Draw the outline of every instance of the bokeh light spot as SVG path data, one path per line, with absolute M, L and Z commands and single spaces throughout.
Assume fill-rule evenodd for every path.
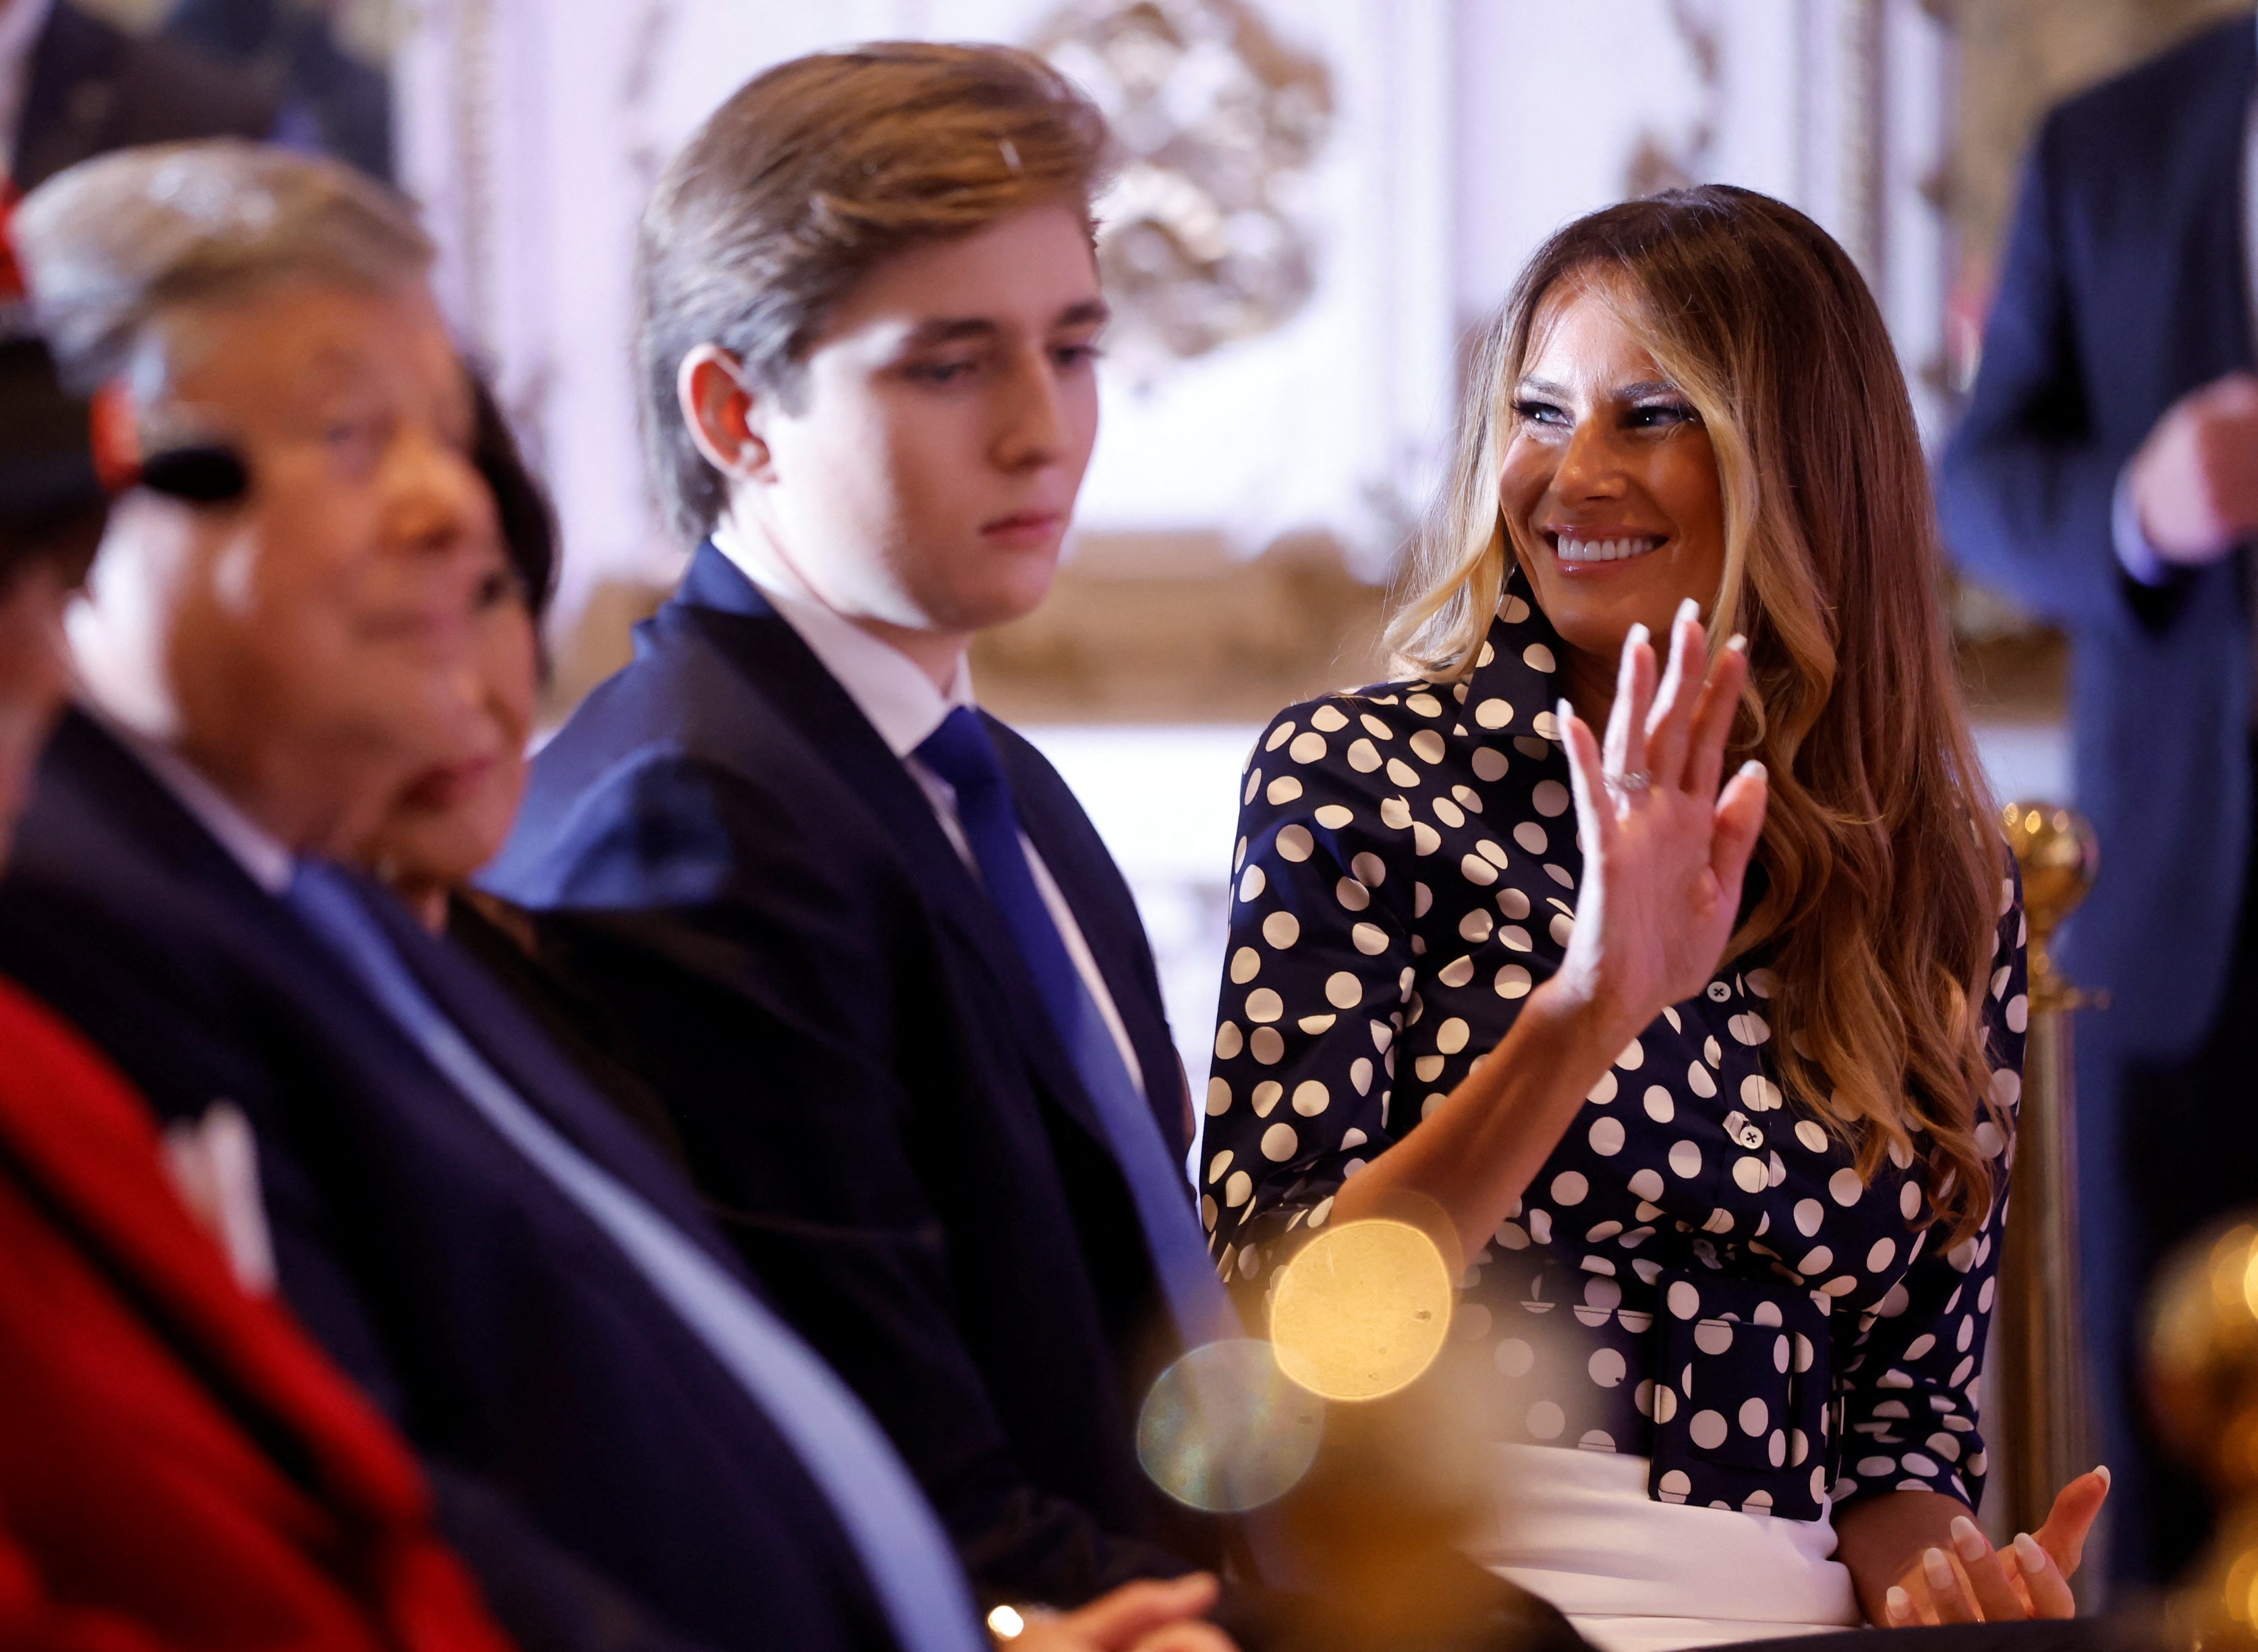
M 1279 1368 L 1296 1384 L 1324 1399 L 1351 1401 L 1377 1399 L 1403 1389 L 1424 1372 L 1437 1358 L 1447 1336 L 1455 1295 L 1452 1273 L 1437 1243 L 1419 1228 L 1405 1222 L 1370 1218 L 1331 1228 L 1305 1245 L 1279 1273 L 1273 1287 L 1270 1328 Z
M 1310 1393 L 1284 1379 L 1269 1344 L 1252 1339 L 1232 1339 L 1204 1345 L 1178 1358 L 1156 1381 L 1140 1409 L 1137 1434 L 1139 1459 L 1147 1475 L 1166 1494 L 1189 1507 L 1211 1513 L 1239 1513 L 1275 1501 L 1300 1481 L 1315 1458 L 1323 1434 L 1323 1406 Z
M 1026 1621 L 1022 1613 L 1011 1605 L 998 1605 L 989 1613 L 986 1621 L 991 1633 L 1001 1640 L 1015 1639 L 1026 1629 Z

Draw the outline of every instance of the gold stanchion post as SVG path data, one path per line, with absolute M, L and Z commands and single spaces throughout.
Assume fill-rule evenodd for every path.
M 2049 954 L 2058 923 L 2090 892 L 2098 850 L 2091 826 L 2071 809 L 2043 802 L 2018 802 L 2005 810 L 2006 834 L 2020 869 L 2028 926 L 2028 1023 L 2018 1135 L 1991 1358 L 1985 1381 L 1986 1430 L 2001 1458 L 2002 1532 L 2034 1531 L 2044 1521 L 2060 1487 L 2091 1466 L 2091 1433 L 2077 1286 L 2077 1171 L 2071 1017 L 2091 1001 L 2062 977 Z

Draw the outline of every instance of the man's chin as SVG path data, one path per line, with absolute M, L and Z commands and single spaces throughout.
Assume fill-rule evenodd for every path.
M 1044 603 L 1054 585 L 1058 564 L 1054 555 L 1040 559 L 1027 558 L 1000 578 L 983 582 L 976 588 L 935 592 L 927 607 L 936 628 L 970 635 L 993 629 L 1027 617 Z

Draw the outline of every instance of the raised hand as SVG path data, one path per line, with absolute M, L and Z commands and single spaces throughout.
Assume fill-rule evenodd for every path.
M 1761 763 L 1749 762 L 1720 791 L 1724 748 L 1748 668 L 1743 641 L 1736 636 L 1712 659 L 1695 603 L 1688 599 L 1673 622 L 1668 667 L 1658 687 L 1656 656 L 1644 626 L 1635 627 L 1625 642 L 1604 748 L 1564 700 L 1557 713 L 1570 760 L 1585 864 L 1574 926 L 1557 981 L 1565 990 L 1623 1027 L 1626 1041 L 1668 1005 L 1699 992 L 1715 971 L 1736 924 L 1745 870 L 1764 822 L 1767 777 Z

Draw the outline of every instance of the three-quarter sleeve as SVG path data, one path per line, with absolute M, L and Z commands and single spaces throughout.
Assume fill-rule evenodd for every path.
M 2005 1126 L 1987 1117 L 1978 1123 L 1977 1138 L 1996 1164 L 1994 1190 L 1984 1223 L 1973 1236 L 1939 1253 L 1926 1248 L 1942 1236 L 1932 1227 L 1913 1236 L 1924 1252 L 1880 1303 L 1837 1381 L 1837 1397 L 1843 1411 L 1839 1475 L 1832 1492 L 1836 1505 L 1890 1490 L 1930 1490 L 1949 1495 L 1975 1509 L 1981 1499 L 1987 1460 L 1979 1417 L 1979 1383 L 1995 1299 L 2006 1209 L 2013 1127 L 2020 1101 L 2028 1009 L 2026 955 L 2027 926 L 2013 871 L 2004 883 L 1998 947 L 1985 1002 L 1986 1047 L 1992 1073 L 1991 1095 Z M 1903 1183 L 1909 1222 L 1919 1215 L 1920 1181 Z
M 1264 731 L 1245 770 L 1226 954 L 1199 1177 L 1202 1213 L 1219 1267 L 1232 1280 L 1258 1279 L 1270 1245 L 1303 1223 L 1320 1225 L 1340 1183 L 1394 1138 L 1397 1041 L 1417 1013 L 1413 989 L 1417 894 L 1413 878 L 1396 870 L 1416 830 L 1386 779 L 1380 720 L 1360 715 L 1358 699 L 1339 698 L 1289 708 Z

